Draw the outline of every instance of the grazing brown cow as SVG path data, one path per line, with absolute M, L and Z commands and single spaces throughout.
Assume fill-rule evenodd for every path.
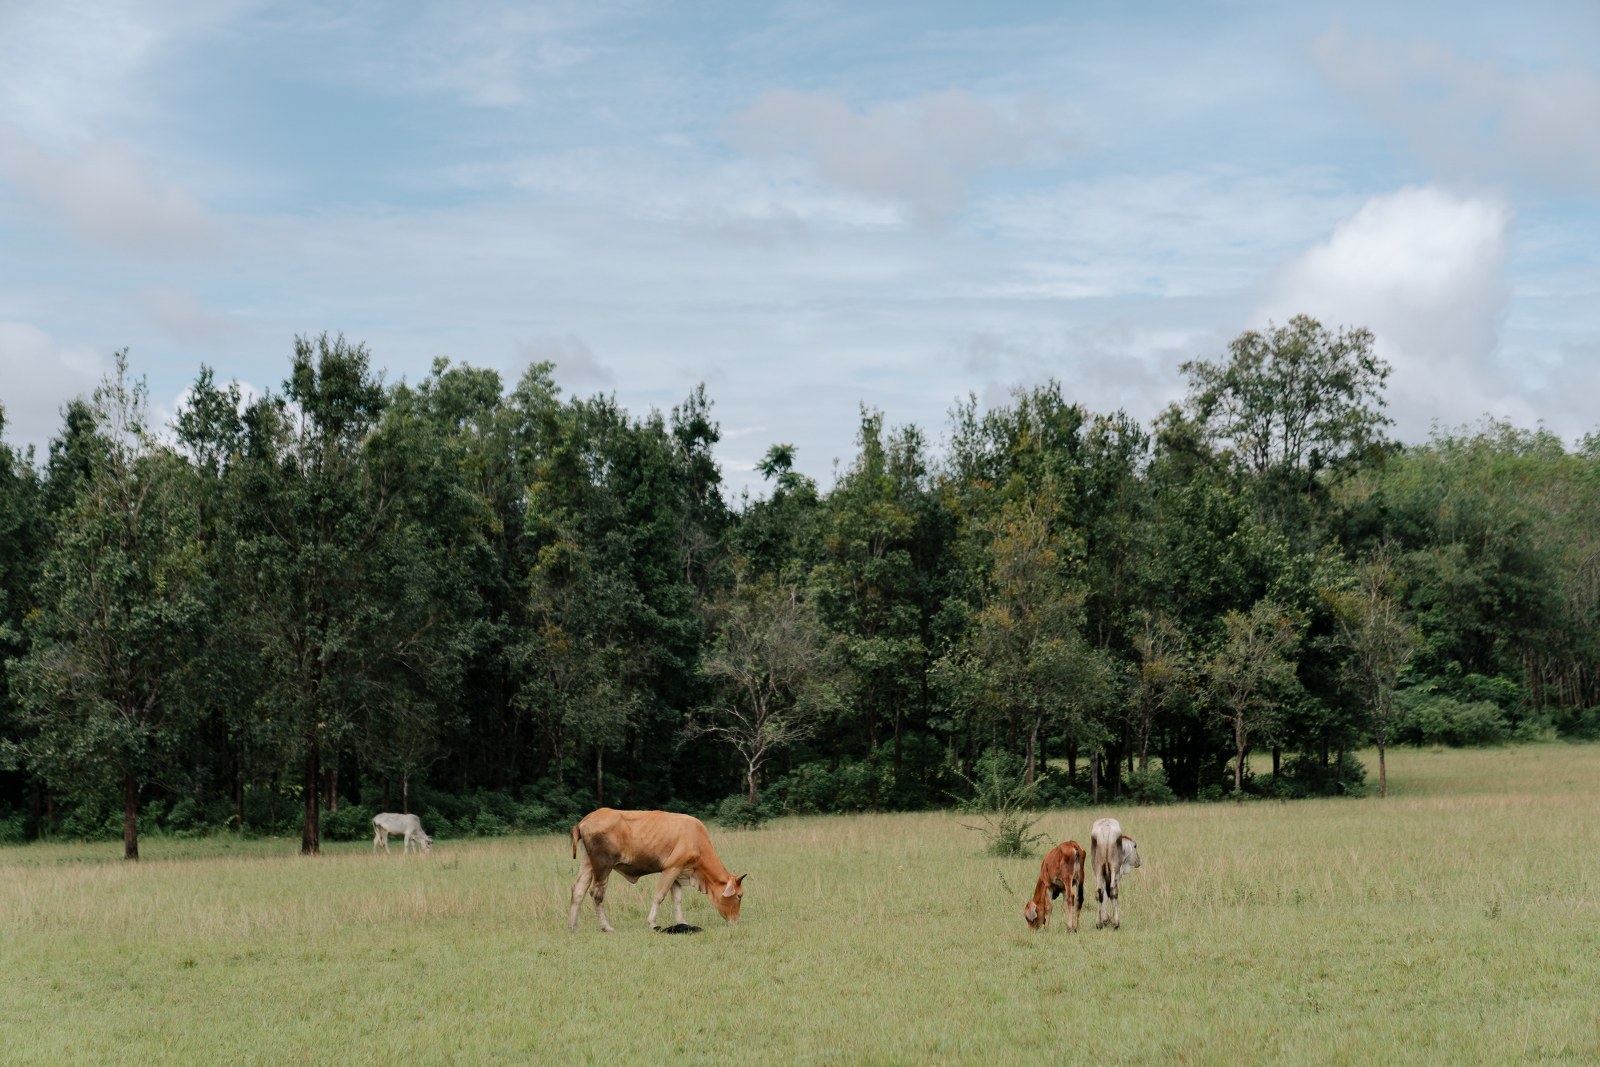
M 1135 841 L 1121 832 L 1120 822 L 1111 818 L 1100 818 L 1093 823 L 1091 834 L 1092 863 L 1095 872 L 1098 909 L 1097 929 L 1108 924 L 1120 929 L 1118 902 L 1121 875 L 1142 864 Z
M 730 923 L 737 922 L 741 904 L 743 875 L 735 877 L 719 862 L 703 822 L 689 815 L 660 811 L 637 811 L 600 808 L 585 816 L 571 831 L 574 859 L 581 841 L 584 849 L 579 873 L 572 890 L 568 926 L 575 931 L 583 895 L 588 892 L 593 896 L 601 931 L 613 931 L 603 909 L 606 884 L 613 869 L 632 882 L 647 874 L 662 874 L 646 921 L 655 929 L 657 909 L 670 889 L 678 926 L 684 925 L 681 895 L 682 886 L 689 885 L 707 894 L 722 917 Z
M 1044 857 L 1032 899 L 1025 907 L 1024 916 L 1029 927 L 1038 930 L 1048 925 L 1052 899 L 1066 893 L 1067 929 L 1076 932 L 1079 924 L 1079 915 L 1083 902 L 1085 862 L 1085 850 L 1074 841 L 1068 841 L 1059 845 Z

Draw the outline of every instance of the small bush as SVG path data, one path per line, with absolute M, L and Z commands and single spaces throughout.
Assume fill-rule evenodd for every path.
M 497 813 L 489 810 L 480 810 L 473 818 L 471 824 L 471 833 L 477 836 L 504 836 L 510 832 L 510 824 Z
M 724 799 L 716 806 L 713 816 L 714 821 L 724 826 L 741 829 L 754 829 L 769 819 L 774 813 L 771 809 L 760 803 L 752 804 L 745 795 L 734 795 Z
M 16 812 L 0 818 L 0 844 L 21 844 L 27 840 L 27 816 L 21 812 Z
M 1510 726 L 1501 707 L 1492 701 L 1482 700 L 1467 703 L 1441 693 L 1431 684 L 1399 691 L 1395 694 L 1396 712 L 1395 739 L 1410 744 L 1461 747 L 1501 743 L 1510 738 Z
M 167 812 L 162 826 L 167 832 L 180 837 L 190 837 L 206 831 L 200 806 L 194 798 L 189 796 L 181 796 L 174 800 Z
M 1160 768 L 1151 768 L 1146 770 L 1131 772 L 1125 776 L 1123 784 L 1124 792 L 1133 803 L 1141 805 L 1154 805 L 1175 803 L 1176 797 L 1169 785 L 1164 771 Z
M 321 817 L 321 833 L 323 838 L 334 841 L 354 841 L 370 838 L 373 834 L 372 820 L 375 813 L 364 805 L 345 803 L 336 810 L 323 810 Z
M 1600 740 L 1600 707 L 1566 709 L 1557 715 L 1553 724 L 1558 736 L 1573 740 L 1589 741 Z
M 985 836 L 988 854 L 1001 857 L 1023 857 L 1031 855 L 1035 844 L 1049 839 L 1033 829 L 1040 817 L 1034 810 L 1036 794 L 1045 778 L 1036 778 L 1033 783 L 1024 783 L 1017 767 L 1017 759 L 1011 754 L 991 749 L 978 760 L 975 778 L 970 782 L 974 795 L 963 803 L 963 810 L 979 815 L 983 825 L 963 824 Z

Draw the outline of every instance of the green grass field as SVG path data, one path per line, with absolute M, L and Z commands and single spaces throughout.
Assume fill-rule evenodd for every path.
M 1112 813 L 1139 842 L 1144 866 L 1126 877 L 1120 932 L 1094 930 L 1092 898 L 1083 932 L 1028 932 L 1020 916 L 1039 861 L 991 859 L 957 814 L 788 819 L 744 833 L 711 828 L 722 859 L 749 877 L 742 922 L 727 928 L 700 894 L 686 893 L 685 913 L 707 932 L 680 938 L 649 933 L 643 923 L 655 877 L 634 886 L 613 877 L 607 909 L 619 932 L 602 936 L 587 902 L 578 934 L 566 930 L 566 897 L 576 869 L 565 836 L 439 842 L 427 858 L 371 855 L 370 845 L 338 846 L 317 860 L 295 857 L 296 841 L 144 841 L 139 865 L 120 862 L 120 843 L 0 848 L 1 1063 L 785 1063 L 1044 1063 L 1091 1055 L 1100 1063 L 1600 1063 L 1600 746 L 1548 745 L 1483 751 L 1390 753 L 1391 798 L 1047 812 L 1038 829 L 1086 842 L 1093 817 Z

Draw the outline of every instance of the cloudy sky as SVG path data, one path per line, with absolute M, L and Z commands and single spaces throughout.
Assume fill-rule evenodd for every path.
M 418 380 L 438 355 L 515 375 L 548 358 L 569 394 L 612 393 L 632 413 L 669 409 L 704 381 L 725 434 L 719 452 L 735 497 L 771 443 L 795 443 L 800 467 L 826 484 L 852 453 L 861 404 L 940 437 L 958 398 L 1003 403 L 1012 388 L 1056 377 L 1071 400 L 1148 419 L 1183 391 L 1182 360 L 1216 357 L 1239 331 L 1300 313 L 1373 330 L 1394 371 L 1388 400 L 1403 439 L 1492 415 L 1575 438 L 1600 428 L 1600 13 L 1595 1 L 1298 3 L 1234 0 L 980 4 L 843 2 L 308 3 L 0 0 L 0 397 L 10 443 L 45 445 L 68 398 L 90 391 L 121 346 L 168 412 L 204 362 L 255 389 L 279 389 L 296 335 L 335 331 L 366 344 L 388 379 Z

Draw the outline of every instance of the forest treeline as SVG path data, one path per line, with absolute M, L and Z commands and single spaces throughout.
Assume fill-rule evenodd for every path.
M 337 337 L 298 338 L 282 389 L 250 400 L 203 366 L 175 423 L 157 427 L 124 352 L 94 397 L 71 402 L 45 457 L 0 444 L 0 836 L 116 836 L 135 857 L 139 831 L 299 833 L 308 853 L 323 837 L 367 835 L 374 810 L 417 810 L 435 835 L 560 827 L 591 806 L 668 807 L 751 821 L 778 811 L 896 810 L 944 805 L 996 781 L 1027 783 L 1039 803 L 1330 794 L 1384 788 L 1387 745 L 1600 734 L 1600 439 L 1570 448 L 1550 433 L 1491 422 L 1406 445 L 1389 438 L 1383 364 L 1368 333 L 1295 317 L 1182 366 L 1187 394 L 1151 423 L 1083 409 L 1055 382 L 1016 391 L 1002 407 L 958 400 L 939 440 L 863 408 L 855 453 L 824 492 L 783 443 L 764 455 L 764 496 L 730 501 L 712 452 L 720 433 L 703 387 L 666 414 L 631 415 L 606 396 L 562 398 L 546 364 L 507 384 L 493 371 L 439 360 L 421 382 L 385 384 L 364 348 Z M 1377 744 L 1376 782 L 1350 750 Z

